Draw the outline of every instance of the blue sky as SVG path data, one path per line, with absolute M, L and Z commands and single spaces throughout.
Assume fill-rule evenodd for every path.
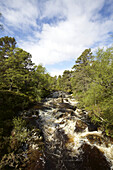
M 62 74 L 64 70 L 70 70 L 74 64 L 76 60 L 86 48 L 92 48 L 92 52 L 99 47 L 111 46 L 113 40 L 110 35 L 113 35 L 113 0 L 51 0 L 0 0 L 0 11 L 3 16 L 0 21 L 4 26 L 4 31 L 0 31 L 0 37 L 4 36 L 8 36 L 15 37 L 18 46 L 32 54 L 32 61 L 37 65 L 41 63 L 45 66 L 47 70 L 52 76 Z

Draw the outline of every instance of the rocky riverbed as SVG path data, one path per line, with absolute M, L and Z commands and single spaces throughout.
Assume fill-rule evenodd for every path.
M 107 137 L 103 135 L 103 132 L 99 130 L 96 126 L 91 123 L 88 117 L 88 113 L 77 108 L 77 102 L 71 95 L 61 92 L 55 92 L 44 100 L 42 105 L 39 109 L 39 105 L 35 106 L 35 109 L 38 113 L 38 119 L 35 121 L 42 131 L 44 139 L 45 147 L 45 162 L 44 169 L 47 170 L 66 170 L 64 169 L 71 170 L 98 170 L 108 170 L 112 169 L 113 163 L 113 143 L 112 139 Z

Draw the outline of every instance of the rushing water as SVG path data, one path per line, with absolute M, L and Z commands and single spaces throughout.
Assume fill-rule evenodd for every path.
M 42 130 L 44 136 L 45 144 L 45 170 L 101 170 L 108 170 L 113 169 L 113 141 L 109 138 L 103 135 L 102 131 L 99 131 L 96 126 L 93 125 L 88 118 L 88 113 L 84 111 L 84 112 L 77 108 L 77 101 L 73 97 L 62 92 L 54 92 L 50 97 L 45 100 L 43 104 L 43 108 L 39 110 L 40 126 Z

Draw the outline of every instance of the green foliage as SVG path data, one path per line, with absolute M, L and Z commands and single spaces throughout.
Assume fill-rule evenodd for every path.
M 14 124 L 12 134 L 10 137 L 10 145 L 14 152 L 15 149 L 16 150 L 21 146 L 22 142 L 26 142 L 27 140 L 27 138 L 29 134 L 26 127 L 26 123 L 22 118 L 18 117 L 19 118 L 14 118 L 13 121 L 13 126 Z
M 26 167 L 34 167 L 34 161 L 40 161 L 41 156 L 42 158 L 43 141 L 42 143 L 40 136 L 40 131 L 35 126 L 35 130 L 33 126 L 32 126 L 31 130 L 27 128 L 29 127 L 28 124 L 32 122 L 29 122 L 29 123 L 24 120 L 20 117 L 15 117 L 12 122 L 12 126 L 13 126 L 10 137 L 8 138 L 7 151 L 4 152 L 6 153 L 2 155 L 2 158 L 0 162 L 0 169 L 4 169 L 2 170 L 9 169 L 30 169 Z M 40 148 L 36 150 L 31 147 L 33 143 L 34 144 Z M 5 147 L 7 146 L 3 143 L 5 146 Z M 41 162 L 39 163 L 41 163 L 40 165 L 43 163 Z M 25 147 L 28 146 L 30 147 Z M 35 137 L 34 135 L 35 133 Z
M 52 79 L 50 75 L 47 73 L 46 72 L 46 68 L 41 65 L 35 66 L 32 62 L 31 58 L 32 58 L 31 54 L 21 49 L 16 47 L 16 41 L 14 38 L 8 37 L 7 36 L 5 37 L 0 38 L 0 89 L 3 90 L 8 90 L 21 93 L 24 94 L 30 98 L 35 101 L 37 101 L 41 100 L 41 98 L 49 94 L 51 88 L 50 85 L 51 84 L 49 80 Z
M 32 95 L 36 101 L 42 100 L 40 99 L 43 98 L 49 94 L 51 87 L 50 85 L 51 81 L 50 83 L 50 78 L 52 79 L 51 77 L 46 71 L 45 67 L 41 66 L 43 65 L 37 65 L 39 66 L 35 66 L 32 74 Z
M 66 70 L 64 71 L 62 77 L 60 74 L 58 77 L 57 82 L 57 86 L 56 86 L 58 90 L 60 90 L 71 93 L 72 92 L 71 81 L 72 71 Z
M 57 81 L 57 86 L 58 90 L 62 90 L 63 88 L 63 84 L 62 77 L 63 76 L 59 75 Z
M 25 154 L 20 148 L 23 147 L 22 146 L 22 142 L 26 142 L 27 140 L 28 134 L 25 121 L 18 117 L 19 118 L 14 118 L 12 122 L 13 129 L 11 133 L 11 136 L 7 138 L 7 145 L 4 143 L 2 144 L 6 147 L 7 147 L 7 151 L 5 151 L 5 153 L 1 160 L 0 164 L 0 168 L 2 169 L 6 169 L 9 168 L 7 169 L 13 168 L 13 169 L 17 168 L 25 162 L 24 158 L 25 160 L 24 154 Z M 20 154 L 19 152 L 19 149 L 20 149 Z M 3 133 L 2 135 L 4 135 Z M 6 142 L 6 139 L 5 140 Z
M 30 82 L 31 78 L 31 73 L 32 67 L 33 65 L 31 61 L 31 57 L 29 53 L 26 52 L 21 49 L 17 48 L 13 49 L 13 52 L 10 47 L 9 49 L 10 50 L 6 52 L 7 57 L 4 57 L 3 61 L 5 65 L 1 66 L 1 73 L 2 71 L 1 80 L 2 80 L 0 85 L 1 89 L 5 89 L 13 91 L 13 90 L 22 92 L 26 93 L 26 91 L 29 91 L 31 86 Z
M 8 153 L 9 141 L 10 138 L 9 138 L 11 130 L 12 130 L 12 121 L 7 119 L 8 120 L 2 121 L 4 120 L 0 121 L 0 161 L 2 157 L 2 156 L 7 153 Z
M 104 112 L 103 117 L 106 121 L 107 123 L 108 121 L 110 125 L 113 125 L 113 96 L 109 96 L 109 98 L 104 99 L 101 103 L 101 107 L 103 114 Z
M 31 105 L 33 101 L 30 99 L 29 98 L 29 97 L 24 94 L 16 92 L 9 91 L 5 90 L 0 90 L 0 120 L 12 119 L 15 114 L 16 114 L 20 111 L 27 108 Z
M 49 75 L 48 82 L 49 80 L 50 91 L 54 91 L 57 90 L 57 76 L 52 77 L 50 76 Z
M 91 81 L 91 74 L 90 65 L 92 64 L 93 58 L 91 51 L 91 49 L 86 49 L 82 54 L 77 60 L 75 65 L 73 67 L 74 70 L 72 76 L 71 80 L 72 88 L 73 93 L 76 98 L 81 101 L 84 100 L 84 95 L 88 89 L 89 87 L 89 85 Z
M 90 49 L 83 52 L 81 56 L 77 59 L 76 63 L 73 68 L 75 69 L 73 73 L 72 80 L 71 78 L 73 92 L 76 97 L 80 102 L 82 107 L 83 107 L 90 112 L 90 116 L 93 122 L 98 123 L 104 126 L 106 133 L 110 132 L 109 136 L 111 132 L 111 137 L 113 134 L 111 128 L 111 127 L 113 120 L 113 69 L 113 48 L 109 48 L 105 50 L 103 49 L 99 49 L 96 53 L 95 57 L 93 57 L 91 52 Z M 107 123 L 107 127 L 105 126 Z
M 106 133 L 112 136 L 113 132 L 111 127 L 113 120 L 113 48 L 109 48 L 105 50 L 103 49 L 98 49 L 95 56 L 92 55 L 91 49 L 86 49 L 76 61 L 75 65 L 73 67 L 73 71 L 71 72 L 67 70 L 64 71 L 63 75 L 58 77 L 57 82 L 57 88 L 58 90 L 62 90 L 68 92 L 73 92 L 73 94 L 80 103 L 79 106 L 82 108 L 84 108 L 89 111 L 89 115 L 94 123 L 104 127 Z

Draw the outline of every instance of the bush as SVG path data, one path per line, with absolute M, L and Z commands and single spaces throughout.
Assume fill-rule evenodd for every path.
M 33 101 L 32 102 L 30 98 L 29 100 L 29 97 L 24 94 L 16 92 L 14 92 L 6 90 L 4 91 L 0 90 L 0 120 L 12 119 L 15 114 L 16 114 L 20 111 L 27 108 L 31 103 L 32 105 Z

